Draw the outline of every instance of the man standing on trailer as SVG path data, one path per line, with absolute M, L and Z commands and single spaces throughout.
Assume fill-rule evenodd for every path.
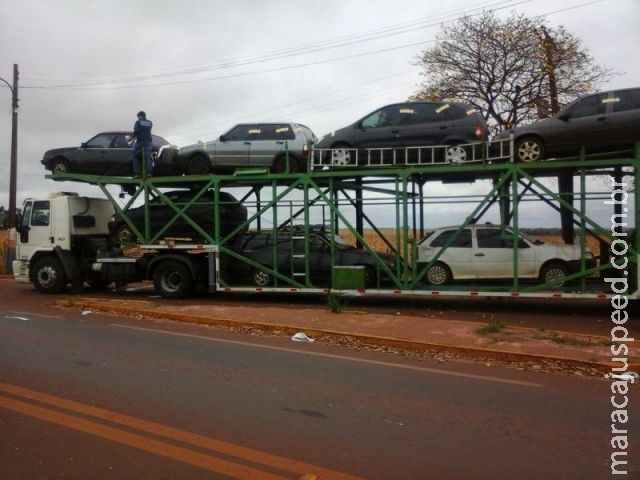
M 132 153 L 132 167 L 134 178 L 144 177 L 153 175 L 152 142 L 152 137 L 151 132 L 152 128 L 152 124 L 151 120 L 147 119 L 144 110 L 137 113 L 137 120 L 134 125 L 132 138 L 135 142 Z

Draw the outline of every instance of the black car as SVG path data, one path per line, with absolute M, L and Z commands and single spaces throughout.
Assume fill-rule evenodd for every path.
M 379 261 L 368 251 L 354 247 L 337 235 L 333 235 L 334 248 L 333 265 L 331 252 L 332 234 L 324 229 L 315 228 L 306 238 L 299 229 L 292 229 L 276 233 L 260 231 L 247 232 L 238 236 L 232 249 L 237 253 L 285 276 L 304 283 L 306 274 L 305 263 L 308 259 L 309 277 L 313 285 L 330 285 L 333 266 L 364 266 L 364 279 L 365 287 L 374 287 L 387 278 L 386 271 L 378 266 L 380 261 L 393 272 L 396 266 L 396 258 L 392 255 L 376 252 Z M 266 270 L 254 267 L 236 259 L 231 259 L 226 271 L 234 280 L 248 281 L 259 287 L 265 287 L 274 284 L 274 277 Z M 308 257 L 305 250 L 308 241 Z M 274 264 L 274 253 L 277 260 Z
M 55 174 L 72 173 L 118 176 L 129 176 L 133 175 L 131 158 L 132 154 L 132 147 L 129 143 L 130 131 L 112 131 L 99 133 L 78 147 L 70 147 L 54 149 L 46 151 L 41 162 L 45 168 Z M 176 173 L 176 164 L 178 149 L 160 136 L 152 135 L 152 153 L 154 157 L 154 175 L 168 175 Z
M 635 142 L 640 142 L 640 87 L 602 92 L 582 97 L 570 104 L 555 116 L 530 125 L 521 126 L 509 131 L 501 132 L 495 140 L 507 140 L 512 133 L 514 137 L 514 153 L 515 161 L 530 162 L 556 157 L 580 155 L 583 148 L 586 155 L 620 151 L 632 151 Z
M 386 106 L 374 111 L 352 124 L 324 136 L 317 146 L 329 165 L 346 165 L 355 164 L 355 149 L 377 149 L 395 147 L 423 147 L 448 146 L 442 149 L 443 157 L 440 162 L 462 163 L 468 160 L 470 155 L 469 149 L 460 146 L 487 139 L 487 125 L 477 109 L 467 104 L 456 102 L 406 102 Z M 396 153 L 393 159 L 396 163 L 400 163 Z M 322 152 L 322 149 L 332 149 L 331 152 Z M 364 160 L 360 158 L 358 163 L 363 164 Z
M 208 234 L 214 237 L 215 227 L 215 206 L 219 207 L 221 237 L 228 235 L 247 221 L 247 209 L 234 196 L 227 192 L 219 191 L 219 202 L 215 201 L 215 193 L 214 189 L 209 189 L 195 200 L 195 195 L 201 192 L 197 190 L 178 190 L 163 192 L 164 199 L 157 197 L 148 202 L 150 238 L 159 233 L 162 228 L 167 227 L 161 234 L 161 238 L 170 237 L 188 238 L 197 241 L 205 238 L 187 222 L 184 218 L 177 215 L 174 209 L 170 206 L 169 201 L 176 208 L 181 209 L 191 202 L 185 212 L 187 216 Z M 109 224 L 109 230 L 116 244 L 125 244 L 134 242 L 137 237 L 129 226 L 121 216 L 116 213 Z M 127 210 L 126 215 L 140 232 L 144 234 L 145 224 L 145 205 Z

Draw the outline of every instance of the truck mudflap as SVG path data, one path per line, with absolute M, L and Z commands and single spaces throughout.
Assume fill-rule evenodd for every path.
M 73 289 L 81 288 L 84 280 L 77 260 L 72 251 L 64 250 L 59 246 L 55 246 L 54 250 L 63 267 L 67 279 L 71 284 Z

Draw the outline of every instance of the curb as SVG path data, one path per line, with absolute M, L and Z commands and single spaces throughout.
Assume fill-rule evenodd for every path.
M 139 308 L 130 308 L 96 302 L 68 299 L 55 301 L 58 306 L 85 309 L 91 308 L 102 312 L 124 314 L 129 316 L 133 314 L 151 318 L 164 319 L 186 323 L 237 328 L 252 328 L 274 333 L 284 333 L 288 335 L 292 335 L 302 330 L 308 335 L 318 338 L 334 338 L 338 337 L 351 339 L 370 345 L 381 347 L 396 348 L 420 352 L 438 352 L 449 353 L 468 358 L 485 359 L 508 362 L 555 363 L 561 363 L 569 367 L 594 369 L 604 373 L 611 372 L 612 362 L 603 363 L 558 356 L 545 356 L 536 354 L 511 352 L 495 349 L 459 346 L 439 343 L 409 340 L 390 337 L 348 333 L 327 329 L 323 329 L 294 326 L 285 324 L 264 323 L 257 321 L 247 321 L 237 320 L 226 317 L 206 317 Z M 628 371 L 640 372 L 640 363 L 629 363 Z

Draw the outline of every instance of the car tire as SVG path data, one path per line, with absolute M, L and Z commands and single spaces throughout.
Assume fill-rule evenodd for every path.
M 564 278 L 570 273 L 569 269 L 565 264 L 558 262 L 551 262 L 544 265 L 541 269 L 539 278 L 542 283 L 551 283 L 553 286 L 560 287 L 564 285 L 566 281 Z
M 59 157 L 52 160 L 51 165 L 51 170 L 53 174 L 62 174 L 69 173 L 69 164 L 67 160 L 63 158 Z
M 364 287 L 367 288 L 373 288 L 377 286 L 377 277 L 375 272 L 373 268 L 369 266 L 365 266 L 364 269 Z
M 182 262 L 175 260 L 166 260 L 158 266 L 153 276 L 153 281 L 155 289 L 162 297 L 178 299 L 187 297 L 193 294 L 194 290 L 194 280 L 188 268 Z
M 270 285 L 273 283 L 273 279 L 271 275 L 264 271 L 256 268 L 251 272 L 251 277 L 253 284 L 257 287 L 265 287 Z
M 38 292 L 55 294 L 63 292 L 66 287 L 67 283 L 66 275 L 61 263 L 57 258 L 51 257 L 46 257 L 37 261 L 33 271 L 33 283 Z
M 433 285 L 445 285 L 449 283 L 453 280 L 452 274 L 450 268 L 445 264 L 441 262 L 437 262 L 429 268 L 425 274 L 425 279 L 428 284 Z
M 545 149 L 543 143 L 538 138 L 532 137 L 524 137 L 516 141 L 514 145 L 514 158 L 516 162 L 529 163 L 539 161 L 545 158 Z
M 287 159 L 285 155 L 280 155 L 274 159 L 272 169 L 273 173 L 281 174 L 286 173 L 297 173 L 301 171 L 299 164 L 298 159 L 292 155 L 289 155 L 289 168 L 287 171 Z
M 116 228 L 114 236 L 114 242 L 118 244 L 130 244 L 135 242 L 136 238 L 130 228 L 127 224 L 123 223 Z
M 187 167 L 187 175 L 207 175 L 210 171 L 210 159 L 202 155 L 195 155 L 190 158 Z
M 356 161 L 353 154 L 351 146 L 345 143 L 339 143 L 331 146 L 331 151 L 327 152 L 328 156 L 328 164 L 331 166 L 343 167 L 348 166 L 355 165 Z
M 460 145 L 456 144 L 452 144 L 447 147 L 445 153 L 446 157 L 445 161 L 449 164 L 459 164 L 466 163 L 471 158 L 470 151 L 466 148 Z

